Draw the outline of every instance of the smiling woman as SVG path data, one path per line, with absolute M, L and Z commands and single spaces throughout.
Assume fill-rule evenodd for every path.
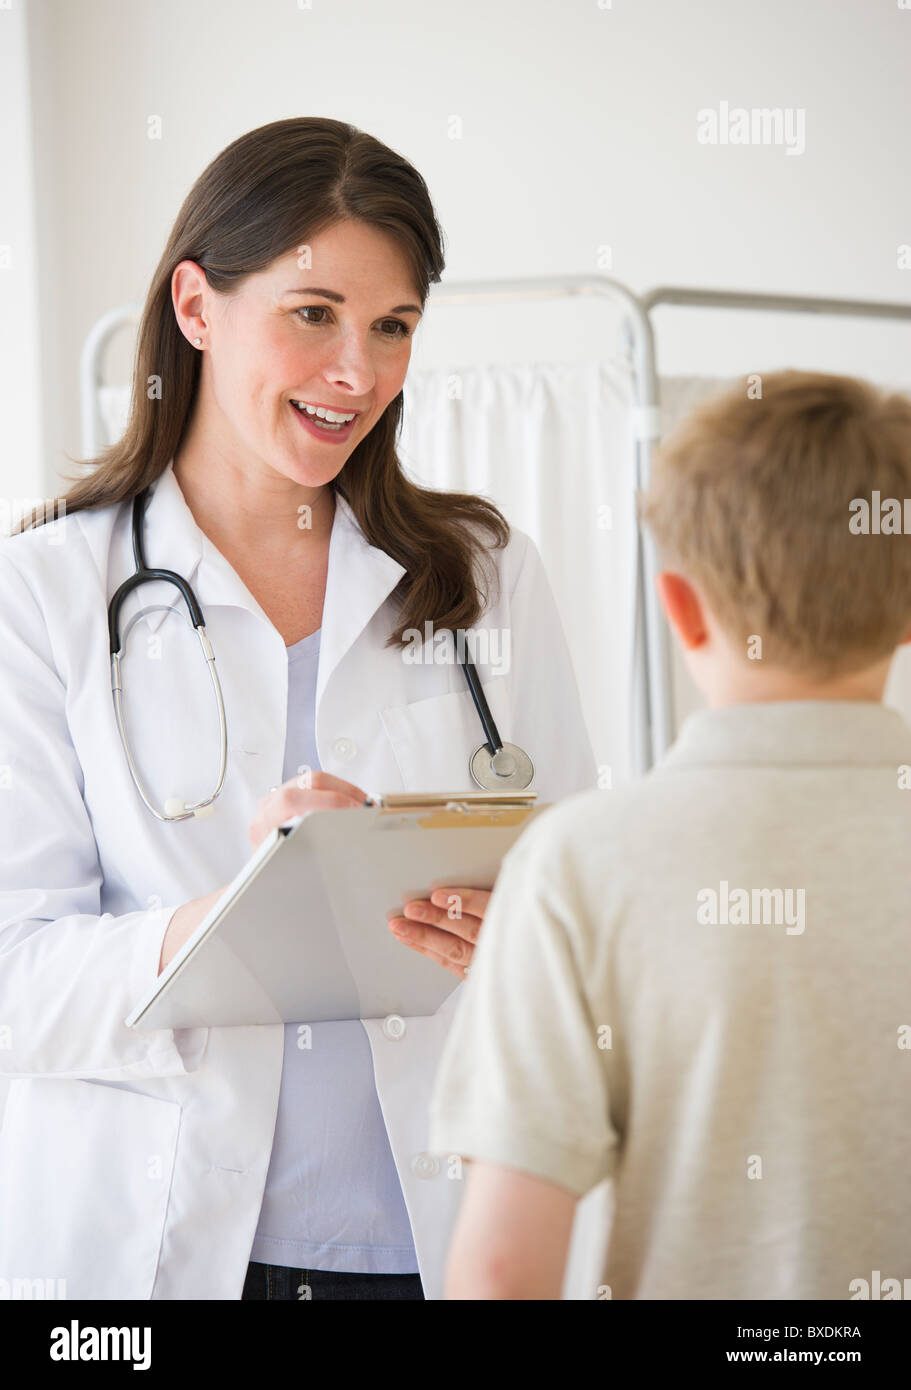
M 90 463 L 91 472 L 76 479 L 65 495 L 66 514 L 126 501 L 161 476 L 171 460 L 187 495 L 202 467 L 211 480 L 214 450 L 239 431 L 247 448 L 243 473 L 248 474 L 251 453 L 262 471 L 278 471 L 290 481 L 281 530 L 269 537 L 273 551 L 299 551 L 298 508 L 313 505 L 326 483 L 348 502 L 366 538 L 402 565 L 401 618 L 389 642 L 430 619 L 440 628 L 471 628 L 484 606 L 482 553 L 507 541 L 510 528 L 492 503 L 472 495 L 423 489 L 404 475 L 396 451 L 411 340 L 430 289 L 444 270 L 442 237 L 425 181 L 405 159 L 363 131 L 333 119 L 302 117 L 265 125 L 236 139 L 203 171 L 184 201 L 150 286 L 139 328 L 129 423 L 123 437 Z M 222 506 L 199 523 L 228 557 L 240 563 L 242 544 Z M 327 417 L 327 412 L 355 415 L 348 425 Z M 323 452 L 305 449 L 308 440 L 334 446 Z M 326 527 L 332 514 L 321 507 Z
M 559 619 L 535 546 L 485 499 L 419 488 L 401 469 L 395 445 L 414 332 L 444 256 L 425 180 L 398 154 L 344 122 L 304 118 L 273 123 L 237 139 L 208 166 L 185 200 L 154 276 L 140 325 L 128 430 L 67 493 L 59 546 L 46 546 L 40 523 L 0 545 L 0 756 L 13 767 L 0 807 L 0 1016 L 18 1045 L 0 1052 L 0 1070 L 15 1070 L 0 1148 L 0 1270 L 54 1271 L 72 1298 L 411 1299 L 440 1296 L 445 1240 L 461 1191 L 425 1148 L 430 1082 L 453 1014 L 448 1000 L 432 1017 L 284 1021 L 257 1026 L 133 1030 L 123 1023 L 265 838 L 295 816 L 364 807 L 367 792 L 473 791 L 474 761 L 483 750 L 496 777 L 513 739 L 534 750 L 535 792 L 545 802 L 595 785 L 595 767 Z M 376 926 L 454 977 L 453 1002 L 464 984 L 490 897 L 489 884 L 401 884 L 402 904 L 375 899 Z M 415 633 L 472 630 L 481 618 L 495 640 L 474 671 L 489 717 L 481 750 L 473 695 L 452 663 L 413 660 Z M 325 978 L 326 957 L 309 936 L 312 885 L 300 883 L 299 969 Z M 220 696 L 214 728 L 211 683 L 217 661 Z M 222 778 L 214 795 L 211 760 L 217 746 Z

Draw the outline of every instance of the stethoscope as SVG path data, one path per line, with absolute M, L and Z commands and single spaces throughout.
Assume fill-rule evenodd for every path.
M 202 609 L 189 582 L 173 571 L 149 568 L 146 562 L 142 531 L 144 510 L 151 489 L 146 488 L 134 497 L 132 511 L 132 542 L 135 572 L 118 587 L 108 606 L 108 620 L 112 690 L 116 721 L 131 777 L 144 804 L 158 820 L 170 822 L 207 815 L 222 789 L 226 773 L 228 753 L 227 730 L 223 697 L 212 647 L 207 635 Z M 150 800 L 143 784 L 130 748 L 123 715 L 123 683 L 120 663 L 123 651 L 120 629 L 120 614 L 125 598 L 142 584 L 157 581 L 173 584 L 179 591 L 185 602 L 211 677 L 217 707 L 220 735 L 220 767 L 216 787 L 209 796 L 191 805 L 176 797 L 169 797 L 161 811 Z M 530 786 L 536 772 L 528 753 L 517 745 L 503 742 L 483 691 L 476 667 L 470 657 L 458 655 L 486 740 L 475 750 L 468 763 L 473 782 L 482 790 L 524 790 Z

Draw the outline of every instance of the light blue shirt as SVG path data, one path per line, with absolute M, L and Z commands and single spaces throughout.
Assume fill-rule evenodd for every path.
M 418 1273 L 410 1225 L 375 1086 L 371 1048 L 364 1027 L 356 1020 L 312 1024 L 309 1047 L 300 1048 L 297 1024 L 286 1024 L 279 1104 L 270 1165 L 250 1260 L 299 1268 L 368 1273 Z M 320 631 L 287 648 L 289 668 L 287 729 L 283 781 L 298 775 L 303 766 L 320 769 L 315 737 L 315 700 Z

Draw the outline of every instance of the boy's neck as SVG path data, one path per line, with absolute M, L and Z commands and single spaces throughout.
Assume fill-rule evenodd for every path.
M 768 703 L 790 701 L 855 701 L 882 702 L 891 662 L 890 658 L 863 670 L 824 681 L 780 670 L 741 670 L 713 673 L 714 679 L 707 679 L 702 688 L 708 707 L 714 708 L 743 703 Z

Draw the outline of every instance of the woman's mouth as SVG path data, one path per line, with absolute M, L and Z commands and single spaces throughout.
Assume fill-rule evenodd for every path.
M 320 406 L 314 406 L 304 402 L 291 400 L 291 407 L 300 423 L 312 436 L 321 438 L 325 442 L 342 442 L 350 436 L 357 422 L 359 412 L 342 411 Z

